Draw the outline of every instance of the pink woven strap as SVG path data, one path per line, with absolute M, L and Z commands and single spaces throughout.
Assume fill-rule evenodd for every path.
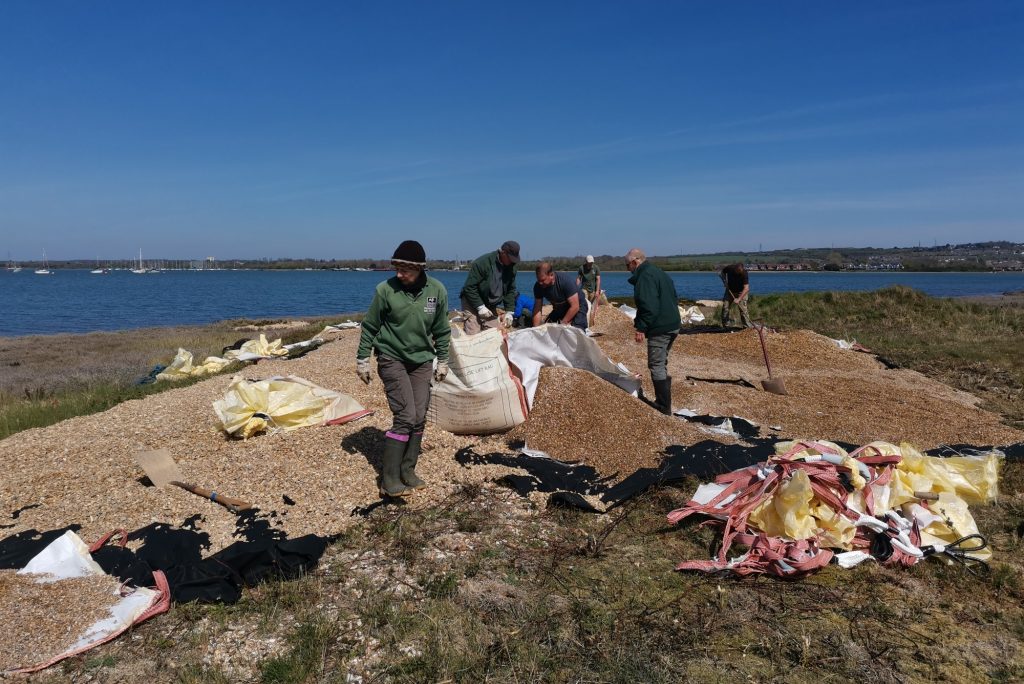
M 830 550 L 820 548 L 815 540 L 787 541 L 777 537 L 770 537 L 761 532 L 755 535 L 747 534 L 736 534 L 735 541 L 750 546 L 746 555 L 732 561 L 721 559 L 714 561 L 690 561 L 681 563 L 676 566 L 676 570 L 694 570 L 706 572 L 728 571 L 742 577 L 757 574 L 769 574 L 783 578 L 792 579 L 802 577 L 828 564 L 835 554 Z
M 160 594 L 159 598 L 145 611 L 137 618 L 133 624 L 137 624 L 157 615 L 168 611 L 171 604 L 171 593 L 169 584 L 164 573 L 159 570 L 154 570 L 153 575 L 155 583 L 154 589 Z
M 128 540 L 128 533 L 126 529 L 122 528 L 118 528 L 109 532 L 91 545 L 88 549 L 90 554 L 94 553 L 104 546 L 108 541 L 116 535 L 119 535 L 120 540 L 118 545 L 122 548 L 125 548 Z

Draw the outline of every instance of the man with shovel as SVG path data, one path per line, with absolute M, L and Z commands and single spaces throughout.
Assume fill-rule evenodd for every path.
M 681 320 L 678 309 L 678 298 L 673 282 L 665 272 L 647 261 L 643 251 L 635 248 L 629 251 L 625 258 L 627 268 L 632 274 L 628 282 L 634 286 L 634 299 L 637 312 L 634 320 L 635 342 L 647 342 L 648 365 L 655 391 L 655 408 L 667 415 L 672 415 L 672 402 L 671 377 L 667 375 L 667 361 L 669 352 L 680 328 Z
M 746 328 L 753 328 L 748 311 L 749 279 L 747 271 L 742 263 L 736 263 L 724 267 L 720 272 L 720 277 L 725 287 L 722 303 L 722 327 L 728 328 L 730 324 L 730 312 L 731 306 L 734 302 L 740 310 L 741 324 Z

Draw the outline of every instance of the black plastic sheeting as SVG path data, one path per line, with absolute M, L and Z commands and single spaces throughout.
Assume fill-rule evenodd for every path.
M 245 516 L 240 516 L 237 535 L 241 540 L 206 558 L 201 554 L 210 547 L 209 535 L 194 528 L 199 516 L 186 520 L 179 528 L 156 523 L 129 533 L 129 541 L 142 540 L 142 545 L 135 551 L 119 547 L 114 539 L 91 555 L 105 572 L 135 586 L 154 586 L 153 571 L 160 570 L 166 575 L 174 602 L 190 602 L 233 603 L 239 600 L 243 587 L 274 579 L 289 579 L 301 576 L 316 565 L 333 538 L 310 535 L 288 540 L 280 531 L 272 529 L 268 520 L 251 511 Z M 42 532 L 30 530 L 0 541 L 0 569 L 20 569 L 49 544 L 69 530 L 76 531 L 81 527 L 74 525 L 61 529 Z
M 667 448 L 665 457 L 657 468 L 640 468 L 615 484 L 621 473 L 602 474 L 589 465 L 565 463 L 549 458 L 503 453 L 478 454 L 470 448 L 461 449 L 456 455 L 456 461 L 465 466 L 476 464 L 498 464 L 523 470 L 528 474 L 504 476 L 500 481 L 524 496 L 532 492 L 549 493 L 549 505 L 558 505 L 599 512 L 613 508 L 653 487 L 680 481 L 690 477 L 709 482 L 721 474 L 762 462 L 774 454 L 778 436 L 762 436 L 759 425 L 741 418 L 731 417 L 732 428 L 748 443 L 730 445 L 708 440 L 689 446 L 674 445 Z M 1008 460 L 1024 460 L 1024 442 L 1004 446 L 950 445 L 926 451 L 927 455 L 945 457 L 985 453 L 995 449 L 1002 451 Z M 679 418 L 704 425 L 717 426 L 725 419 L 719 416 L 699 415 Z M 860 446 L 841 442 L 834 442 L 849 452 Z M 586 499 L 597 496 L 603 507 L 599 509 Z
M 745 439 L 755 439 L 761 436 L 760 428 L 757 424 L 742 418 L 736 417 L 732 417 L 728 419 L 732 426 L 732 430 L 741 437 Z M 701 424 L 711 427 L 718 427 L 726 418 L 718 416 L 703 415 L 687 416 L 676 415 L 675 417 L 684 419 L 689 422 Z
M 985 446 L 970 445 L 966 444 L 947 445 L 934 449 L 924 452 L 930 456 L 949 457 L 975 455 L 987 453 L 993 450 L 998 450 L 1005 454 L 1007 461 L 1019 461 L 1024 460 L 1024 441 L 1009 445 L 997 446 L 993 445 Z
M 690 478 L 711 479 L 720 474 L 761 462 L 774 454 L 774 440 L 758 440 L 751 446 L 721 444 L 710 439 L 688 447 L 671 446 L 659 467 L 638 469 L 619 482 L 614 482 L 619 473 L 603 475 L 591 466 L 565 463 L 544 457 L 502 453 L 479 454 L 467 447 L 456 454 L 456 461 L 465 466 L 476 464 L 497 464 L 524 470 L 527 475 L 507 475 L 500 481 L 523 495 L 536 491 L 550 494 L 549 504 L 573 507 L 596 512 L 601 511 L 586 500 L 585 496 L 597 496 L 606 510 L 615 507 L 653 487 Z

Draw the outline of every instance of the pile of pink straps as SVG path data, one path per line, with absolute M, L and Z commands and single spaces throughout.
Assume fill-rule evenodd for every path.
M 857 525 L 852 548 L 868 552 L 877 535 L 885 535 L 885 558 L 877 557 L 885 564 L 911 566 L 925 555 L 920 548 L 920 531 L 917 523 L 889 510 L 877 518 L 870 487 L 863 488 L 865 512 L 861 513 L 847 505 L 851 467 L 832 446 L 816 442 L 797 442 L 785 454 L 769 458 L 766 462 L 724 474 L 715 479 L 715 484 L 725 487 L 708 501 L 701 503 L 695 499 L 667 515 L 670 523 L 678 523 L 694 513 L 712 517 L 704 525 L 722 526 L 722 543 L 716 560 L 681 562 L 675 569 L 711 572 L 728 571 L 740 576 L 768 574 L 786 578 L 799 578 L 827 565 L 836 554 L 828 548 L 823 548 L 817 538 L 791 540 L 766 534 L 747 523 L 751 513 L 773 496 L 778 488 L 798 470 L 802 470 L 808 477 L 816 499 Z M 885 455 L 869 445 L 848 454 L 858 463 L 859 472 L 870 484 L 885 485 L 892 479 L 894 467 L 902 460 L 899 455 Z M 732 559 L 726 556 L 734 543 L 748 546 L 747 552 Z M 809 449 L 822 455 L 811 459 L 793 457 Z

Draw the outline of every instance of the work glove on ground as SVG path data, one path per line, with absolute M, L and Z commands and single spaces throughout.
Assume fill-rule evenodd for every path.
M 369 358 L 357 358 L 356 363 L 356 373 L 360 380 L 369 385 L 372 379 L 372 373 Z
M 443 361 L 439 361 L 434 371 L 434 377 L 435 381 L 439 383 L 443 382 L 447 375 L 449 371 L 448 363 Z
M 482 320 L 489 320 L 495 317 L 494 313 L 485 305 L 480 305 L 477 309 L 477 316 Z

